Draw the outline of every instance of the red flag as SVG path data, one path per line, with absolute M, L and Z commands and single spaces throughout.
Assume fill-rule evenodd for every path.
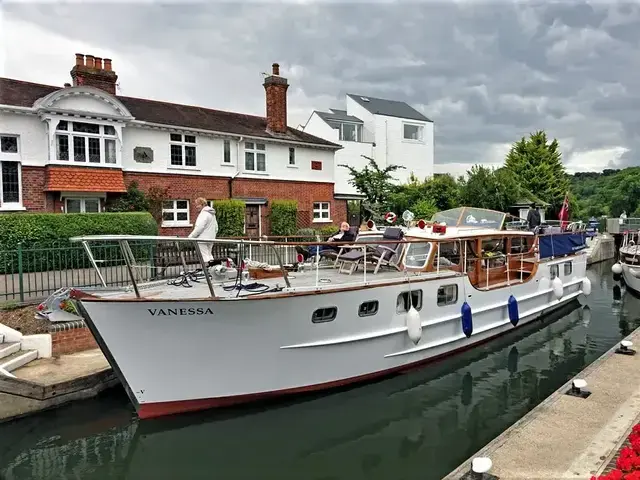
M 561 223 L 561 228 L 563 229 L 567 226 L 569 217 L 569 205 L 568 194 L 565 194 L 565 196 L 562 207 L 559 213 L 559 217 L 558 217 Z

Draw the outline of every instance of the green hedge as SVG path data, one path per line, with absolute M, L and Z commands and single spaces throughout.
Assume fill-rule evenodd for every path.
M 305 237 L 300 239 L 300 241 L 309 242 L 316 242 L 316 236 L 319 236 L 321 241 L 325 241 L 328 237 L 336 233 L 339 228 L 333 225 L 327 225 L 322 227 L 314 229 L 315 228 L 306 228 L 300 229 L 294 234 L 298 237 Z
M 213 202 L 213 206 L 216 211 L 216 216 L 219 228 L 217 238 L 234 237 L 240 237 L 244 236 L 245 208 L 245 202 L 238 200 L 218 200 Z
M 92 235 L 157 235 L 158 229 L 157 223 L 149 213 L 145 212 L 123 213 L 61 214 L 54 213 L 34 214 L 0 214 L 0 273 L 15 273 L 19 271 L 19 262 L 21 258 L 23 272 L 45 271 L 50 270 L 87 268 L 91 266 L 81 245 L 69 242 L 69 237 Z M 119 245 L 113 242 L 106 242 L 102 245 L 92 242 L 91 246 L 97 260 L 106 260 L 108 265 L 122 264 L 122 255 Z M 132 245 L 137 260 L 145 260 L 154 253 L 146 246 Z
M 288 236 L 292 235 L 296 232 L 297 216 L 298 205 L 296 200 L 273 200 L 271 203 L 270 221 L 271 225 L 271 235 L 276 236 Z

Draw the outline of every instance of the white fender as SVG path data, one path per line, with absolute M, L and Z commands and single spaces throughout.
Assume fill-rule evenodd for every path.
M 636 278 L 640 278 L 640 270 L 635 269 L 631 269 L 629 270 L 632 276 Z
M 412 306 L 407 312 L 406 315 L 406 324 L 409 338 L 411 339 L 414 344 L 416 344 L 420 341 L 422 332 L 421 320 L 419 312 Z
M 559 277 L 555 277 L 552 283 L 553 292 L 555 296 L 557 299 L 561 299 L 563 295 L 563 290 L 564 290 L 562 281 Z
M 617 274 L 622 274 L 623 269 L 622 268 L 621 264 L 618 262 L 611 267 L 612 273 Z
M 591 292 L 592 288 L 592 286 L 591 282 L 586 276 L 582 282 L 582 289 L 583 293 L 585 296 L 589 296 Z

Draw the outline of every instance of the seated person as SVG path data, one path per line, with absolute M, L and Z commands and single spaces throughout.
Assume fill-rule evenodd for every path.
M 350 225 L 346 222 L 342 222 L 340 226 L 340 230 L 329 238 L 326 242 L 351 242 L 355 241 L 355 237 L 354 233 L 350 231 Z M 301 254 L 302 254 L 305 260 L 311 256 L 315 256 L 318 253 L 329 250 L 339 251 L 339 246 L 321 245 L 312 245 L 307 248 L 300 246 L 296 246 L 296 251 Z

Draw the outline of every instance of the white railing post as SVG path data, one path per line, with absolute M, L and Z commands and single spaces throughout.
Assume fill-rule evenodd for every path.
M 363 283 L 366 283 L 367 265 L 367 260 L 366 256 L 367 250 L 367 245 L 365 245 L 363 246 L 364 254 L 364 263 L 363 270 L 364 268 L 363 275 Z
M 438 242 L 437 245 L 437 274 L 441 273 L 440 272 L 440 242 Z

